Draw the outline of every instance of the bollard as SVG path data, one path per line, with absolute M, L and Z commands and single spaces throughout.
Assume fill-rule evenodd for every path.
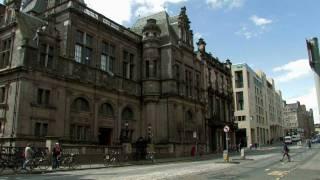
M 245 154 L 245 149 L 243 147 L 241 150 L 241 159 L 246 159 Z
M 229 162 L 229 155 L 227 150 L 224 150 L 223 152 L 223 156 L 224 162 Z

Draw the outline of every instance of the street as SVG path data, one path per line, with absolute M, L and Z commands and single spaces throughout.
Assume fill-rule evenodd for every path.
M 231 163 L 223 163 L 222 158 L 210 160 L 187 162 L 179 162 L 150 165 L 138 165 L 122 167 L 110 168 L 91 169 L 72 171 L 61 171 L 43 174 L 30 174 L 12 175 L 0 177 L 1 180 L 5 180 L 9 179 L 16 180 L 24 179 L 41 180 L 45 180 L 62 179 L 66 180 L 87 179 L 132 179 L 132 180 L 143 179 L 147 180 L 152 179 L 291 179 L 303 180 L 312 179 L 320 179 L 319 173 L 320 167 L 320 145 L 313 145 L 312 150 L 305 147 L 299 147 L 294 145 L 290 147 L 290 153 L 292 157 L 292 162 L 287 162 L 286 158 L 283 162 L 279 162 L 282 157 L 280 146 L 264 150 L 255 150 L 250 153 L 245 160 L 240 160 L 238 156 L 232 156 L 233 159 Z

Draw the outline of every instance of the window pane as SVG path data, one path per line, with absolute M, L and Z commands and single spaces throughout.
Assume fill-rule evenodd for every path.
M 80 31 L 77 31 L 76 36 L 76 41 L 77 43 L 81 43 L 81 45 L 84 41 L 84 33 Z
M 76 62 L 81 63 L 82 55 L 82 46 L 78 44 L 76 44 L 75 47 L 75 58 Z
M 110 72 L 114 72 L 114 66 L 115 58 L 113 57 L 109 57 L 109 66 L 108 67 Z
M 108 54 L 108 44 L 104 42 L 102 44 L 101 51 L 102 53 L 107 54 Z
M 41 123 L 37 123 L 35 124 L 35 128 L 34 135 L 36 136 L 40 136 L 40 133 Z
M 127 78 L 128 64 L 127 62 L 123 62 L 123 77 L 126 78 Z
M 100 68 L 105 71 L 107 70 L 107 56 L 105 55 L 101 55 L 101 67 Z
M 93 37 L 90 35 L 86 34 L 86 45 L 88 46 L 92 46 L 93 42 Z
M 85 48 L 85 55 L 84 64 L 85 64 L 89 65 L 92 58 L 92 49 L 90 48 Z
M 44 104 L 48 105 L 50 102 L 50 92 L 51 91 L 47 90 L 46 89 L 45 94 Z
M 115 46 L 114 45 L 110 45 L 110 52 L 109 50 L 110 55 L 115 56 Z
M 43 123 L 42 136 L 47 136 L 48 126 L 48 125 L 46 122 L 44 125 Z
M 146 77 L 148 78 L 150 76 L 149 71 L 149 61 L 146 61 Z
M 1 87 L 0 90 L 0 103 L 3 103 L 5 100 L 5 87 Z
M 43 89 L 38 89 L 37 100 L 38 104 L 42 104 L 43 103 L 42 100 L 43 102 L 42 98 L 43 94 Z

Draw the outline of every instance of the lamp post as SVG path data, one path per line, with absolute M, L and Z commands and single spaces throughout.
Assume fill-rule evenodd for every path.
M 125 130 L 126 134 L 125 138 L 128 143 L 129 141 L 129 124 L 127 120 L 124 125 L 125 125 Z
M 148 135 L 148 139 L 149 143 L 152 143 L 152 135 L 153 137 L 152 132 L 152 128 L 151 124 L 148 124 L 147 131 Z
M 198 150 L 197 147 L 197 132 L 195 129 L 193 132 L 193 137 L 195 140 L 195 158 Z

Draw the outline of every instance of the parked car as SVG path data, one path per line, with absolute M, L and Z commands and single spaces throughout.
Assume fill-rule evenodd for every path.
M 310 142 L 315 143 L 320 143 L 320 137 L 316 137 L 310 140 L 312 141 Z
M 284 138 L 284 142 L 287 144 L 292 144 L 292 137 L 290 136 L 285 136 Z

